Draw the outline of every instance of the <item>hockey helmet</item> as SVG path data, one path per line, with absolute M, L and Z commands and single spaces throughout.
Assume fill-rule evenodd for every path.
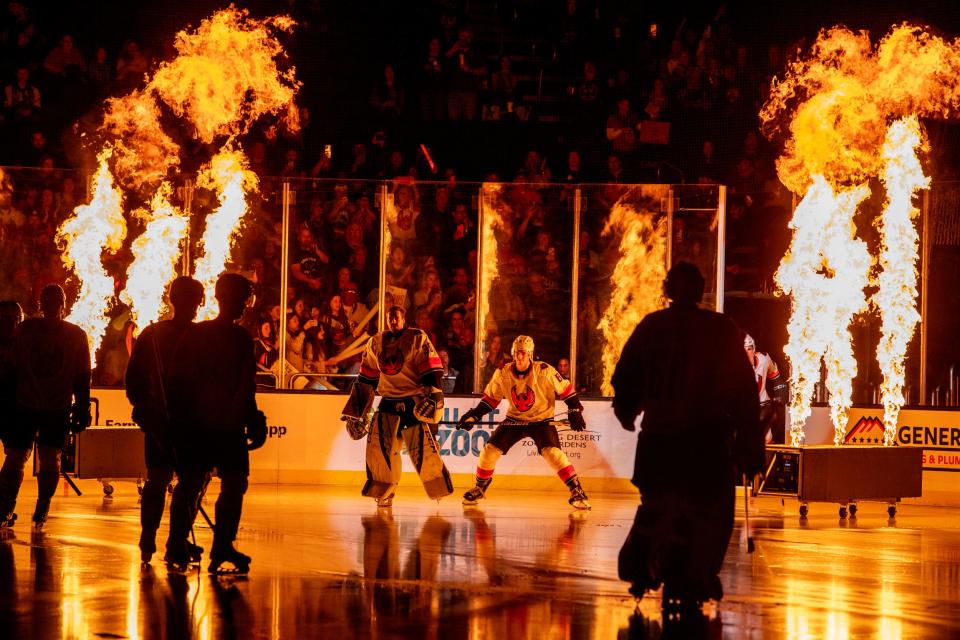
M 515 355 L 516 351 L 521 350 L 527 352 L 532 358 L 534 350 L 534 341 L 530 336 L 522 335 L 518 335 L 512 343 L 511 352 L 511 356 Z
M 744 341 L 743 345 L 745 349 L 750 348 L 755 349 L 755 342 L 753 338 L 749 334 L 745 334 Z

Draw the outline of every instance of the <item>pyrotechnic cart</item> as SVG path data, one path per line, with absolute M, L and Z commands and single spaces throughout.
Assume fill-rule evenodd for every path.
M 908 497 L 920 497 L 922 492 L 922 449 L 917 447 L 848 445 L 842 446 L 823 445 L 795 447 L 780 445 L 767 446 L 767 465 L 755 493 L 759 495 L 786 496 L 796 497 L 800 504 L 800 517 L 806 517 L 810 502 L 839 503 L 839 518 L 856 517 L 857 503 L 862 500 L 887 502 L 889 516 L 894 518 L 899 500 Z
M 138 493 L 142 493 L 143 484 L 146 473 L 144 454 L 144 433 L 137 428 L 109 426 L 111 427 L 92 427 L 77 435 L 76 460 L 76 476 L 81 479 L 94 478 L 101 483 L 104 495 L 111 496 L 114 491 L 112 481 L 120 479 L 135 480 Z

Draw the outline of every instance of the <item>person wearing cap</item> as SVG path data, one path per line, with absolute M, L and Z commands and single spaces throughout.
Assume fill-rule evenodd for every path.
M 463 495 L 463 505 L 475 505 L 484 497 L 491 483 L 497 461 L 516 444 L 527 437 L 533 440 L 541 456 L 554 470 L 570 491 L 569 504 L 579 510 L 589 510 L 591 506 L 578 478 L 575 468 L 561 448 L 557 428 L 553 422 L 556 399 L 563 400 L 567 404 L 570 429 L 580 432 L 587 427 L 582 414 L 583 408 L 570 381 L 565 378 L 550 364 L 533 360 L 534 342 L 530 336 L 520 335 L 513 342 L 511 353 L 513 360 L 495 371 L 479 404 L 462 415 L 456 428 L 471 430 L 481 418 L 495 409 L 504 397 L 508 399 L 507 419 L 496 428 L 480 454 L 476 474 L 476 485 Z
M 744 356 L 741 330 L 728 316 L 698 307 L 704 292 L 704 279 L 696 265 L 679 261 L 668 273 L 663 287 L 671 306 L 645 316 L 625 344 L 611 380 L 614 390 L 613 411 L 624 429 L 633 432 L 640 425 L 632 482 L 641 493 L 641 503 L 619 556 L 619 577 L 631 583 L 630 593 L 638 598 L 662 585 L 664 610 L 697 612 L 704 601 L 721 599 L 724 591 L 718 576 L 733 529 L 737 472 L 753 475 L 764 467 L 764 441 L 758 418 L 758 396 L 753 374 Z
M 62 319 L 65 306 L 65 293 L 59 285 L 51 284 L 43 288 L 40 295 L 41 318 L 27 319 L 17 326 L 13 335 L 13 351 L 16 407 L 12 424 L 4 430 L 3 441 L 6 457 L 0 472 L 0 523 L 12 523 L 16 501 L 24 476 L 24 468 L 33 446 L 37 445 L 38 467 L 37 479 L 38 496 L 32 522 L 39 529 L 46 522 L 53 496 L 59 483 L 62 450 L 70 433 L 77 433 L 87 428 L 91 423 L 90 405 L 91 364 L 87 336 L 80 327 Z

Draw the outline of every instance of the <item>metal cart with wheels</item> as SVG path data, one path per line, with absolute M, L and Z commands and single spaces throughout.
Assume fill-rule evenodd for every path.
M 800 518 L 807 518 L 811 502 L 823 502 L 839 504 L 838 513 L 840 519 L 856 518 L 859 501 L 886 501 L 889 518 L 893 518 L 897 512 L 897 505 L 902 498 L 922 496 L 922 449 L 917 447 L 845 445 L 841 446 L 822 445 L 795 447 L 780 445 L 767 446 L 767 464 L 755 494 L 796 497 L 800 504 L 799 511 Z
M 92 427 L 77 435 L 76 458 L 76 477 L 83 479 L 96 479 L 101 483 L 104 496 L 111 497 L 115 489 L 113 482 L 120 479 L 133 480 L 136 484 L 138 494 L 141 494 L 146 473 L 144 457 L 144 433 L 137 428 L 109 426 L 111 427 Z

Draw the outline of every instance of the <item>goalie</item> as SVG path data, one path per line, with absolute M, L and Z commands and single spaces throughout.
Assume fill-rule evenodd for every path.
M 494 409 L 504 396 L 508 398 L 509 404 L 507 419 L 496 428 L 480 454 L 476 474 L 476 486 L 463 495 L 463 505 L 473 505 L 483 498 L 491 482 L 497 460 L 518 442 L 528 437 L 533 440 L 539 452 L 570 490 L 569 502 L 574 508 L 586 510 L 591 508 L 573 465 L 561 448 L 557 428 L 552 422 L 556 398 L 567 403 L 570 428 L 581 432 L 586 426 L 582 413 L 583 408 L 571 383 L 546 362 L 533 362 L 534 343 L 532 337 L 521 335 L 514 340 L 511 352 L 514 361 L 497 369 L 485 389 L 483 398 L 478 405 L 464 414 L 458 422 L 457 428 L 469 430 L 485 415 Z
M 341 415 L 351 437 L 357 441 L 366 435 L 366 482 L 362 490 L 362 495 L 374 498 L 380 507 L 390 507 L 401 476 L 401 450 L 404 445 L 429 497 L 439 499 L 453 493 L 452 479 L 441 458 L 436 440 L 437 424 L 443 412 L 443 396 L 441 383 L 442 367 L 440 359 L 427 334 L 418 329 L 405 327 L 405 310 L 397 305 L 388 310 L 387 320 L 388 330 L 375 335 L 366 346 L 360 372 Z M 366 418 L 377 392 L 382 398 L 371 425 L 367 425 Z

